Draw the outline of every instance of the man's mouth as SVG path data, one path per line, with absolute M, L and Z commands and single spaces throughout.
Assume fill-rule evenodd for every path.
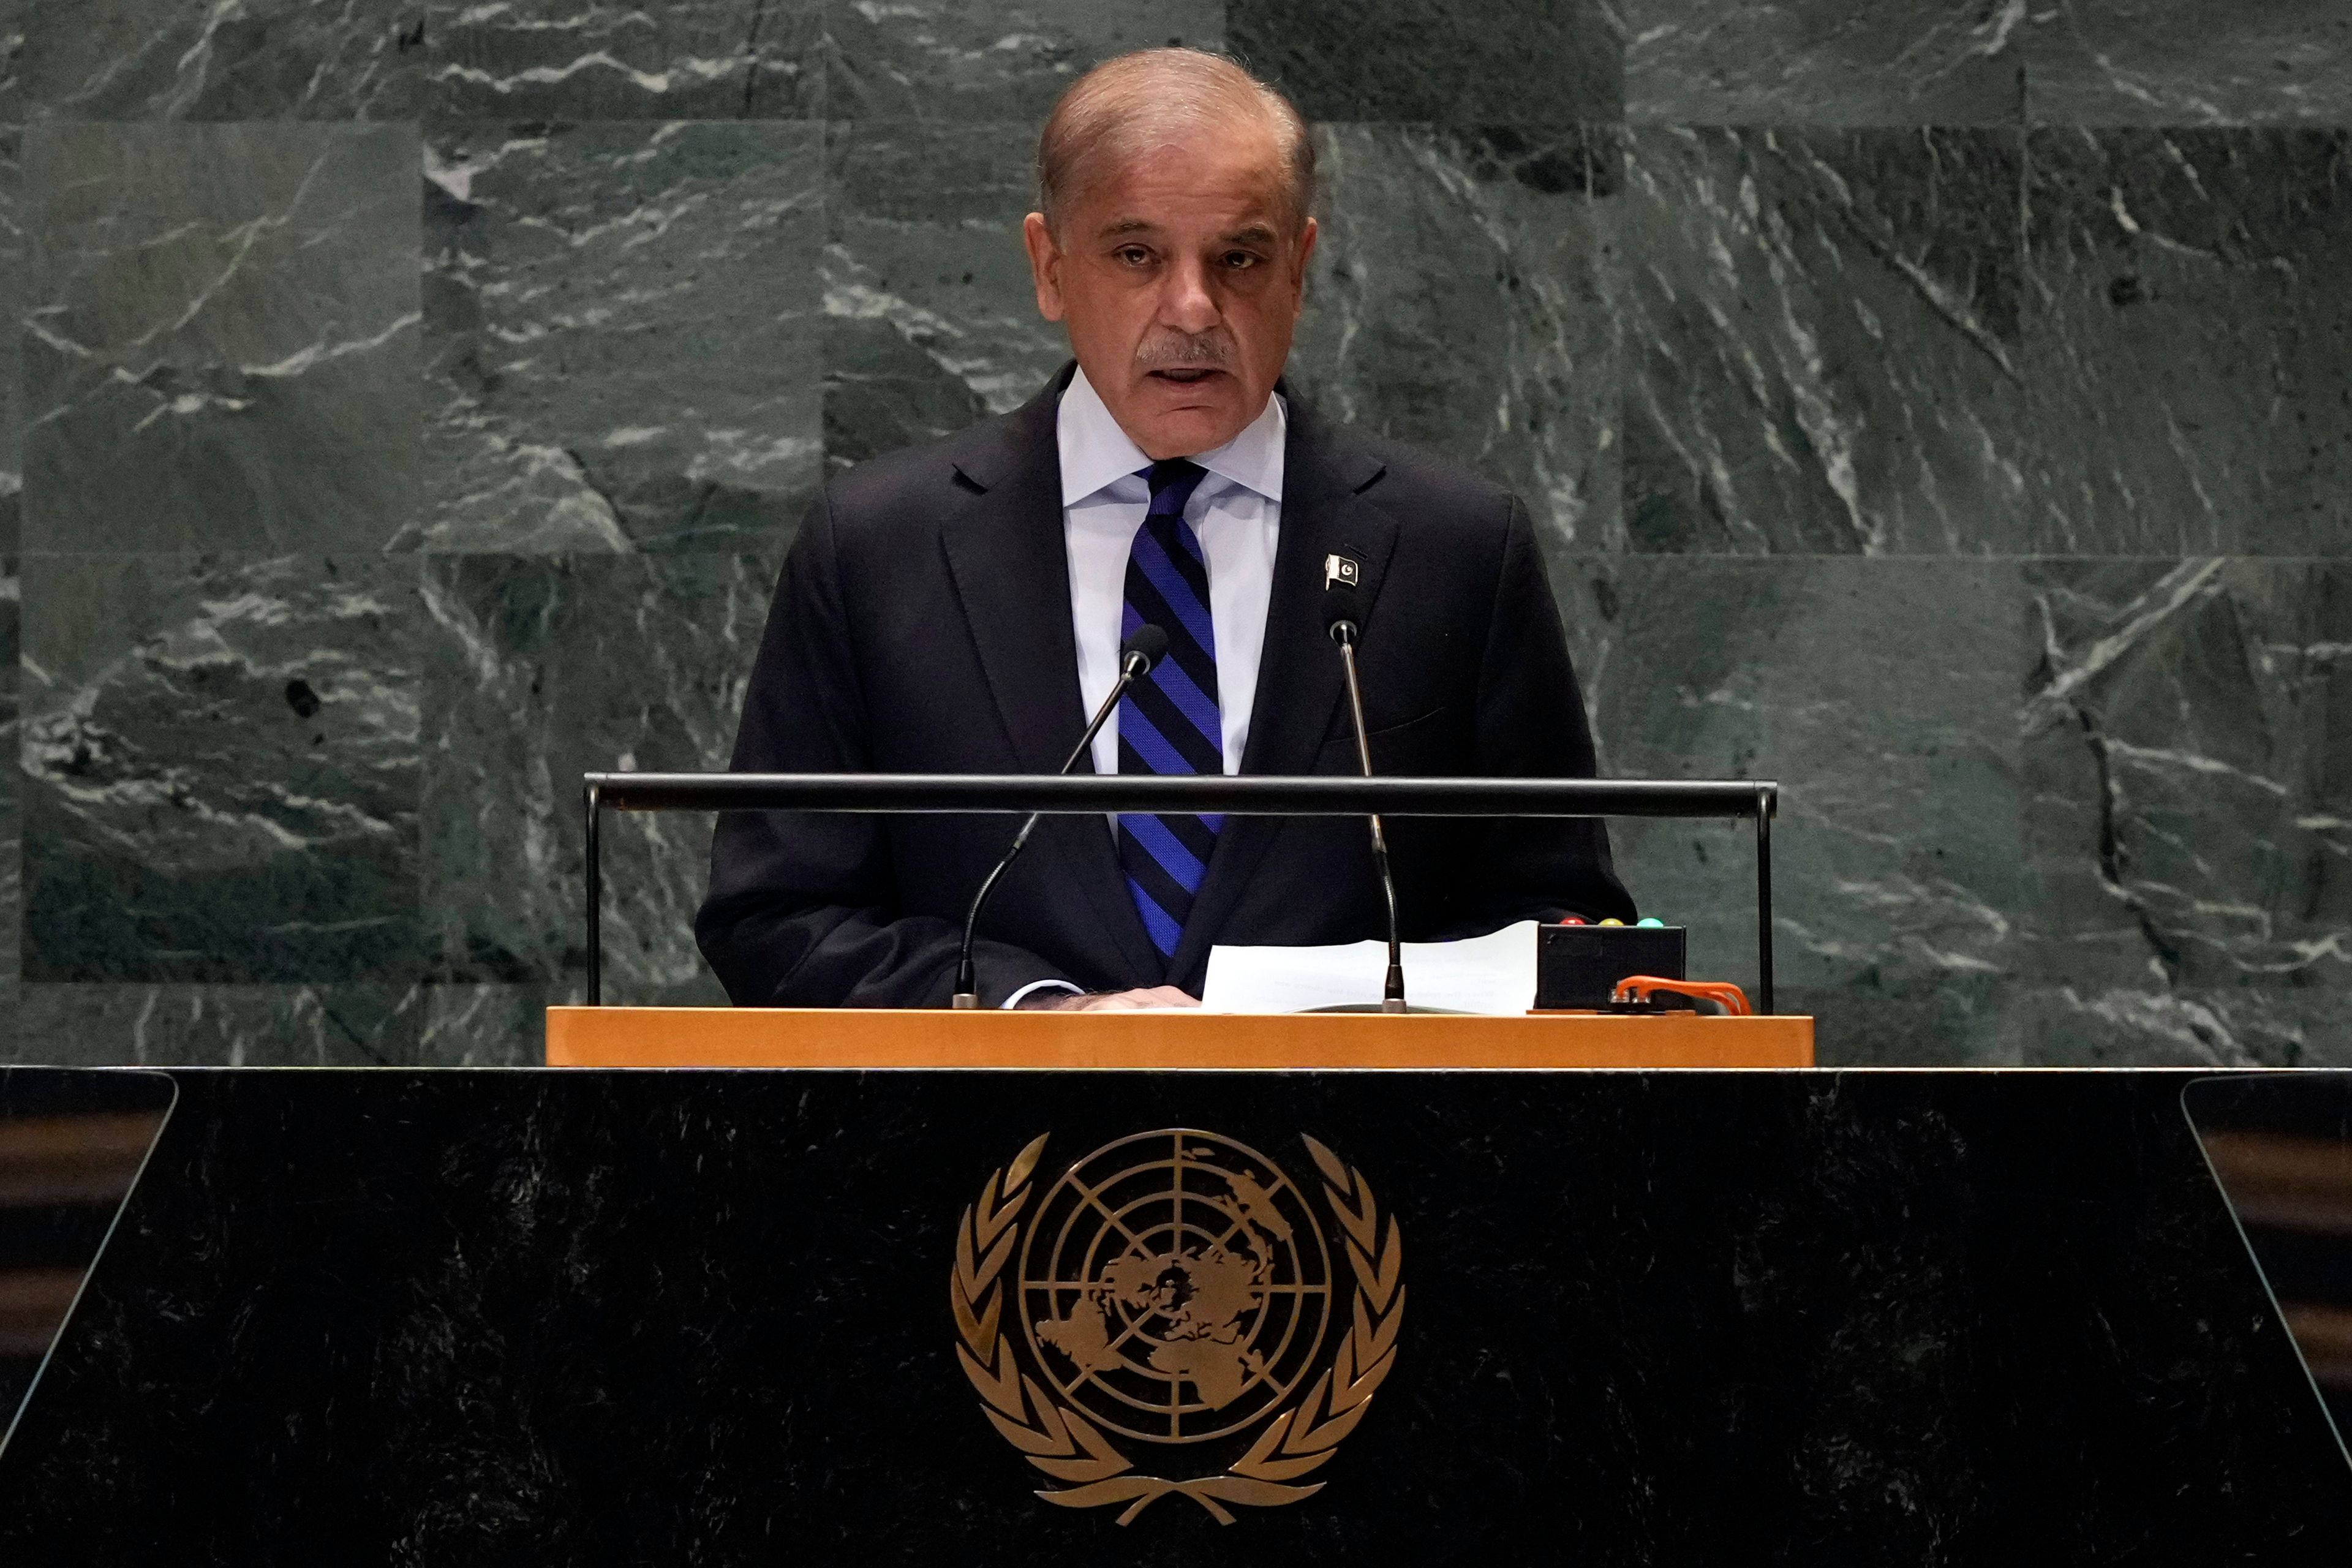
M 1220 370 L 1213 366 L 1180 366 L 1155 370 L 1149 373 L 1150 376 L 1181 385 L 1192 385 L 1221 374 Z

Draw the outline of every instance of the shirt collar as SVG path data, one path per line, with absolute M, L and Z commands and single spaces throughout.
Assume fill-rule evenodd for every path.
M 1061 397 L 1057 411 L 1057 438 L 1063 501 L 1066 508 L 1150 466 L 1151 461 L 1125 432 L 1079 368 Z M 1281 500 L 1287 412 L 1281 395 L 1271 395 L 1262 413 L 1224 446 L 1191 458 L 1210 472 L 1277 503 Z

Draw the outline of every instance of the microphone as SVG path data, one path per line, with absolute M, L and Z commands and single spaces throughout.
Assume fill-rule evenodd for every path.
M 1069 774 L 1135 681 L 1142 678 L 1166 652 L 1169 641 L 1166 632 L 1153 624 L 1141 625 L 1122 645 L 1119 675 L 1058 773 Z M 983 908 L 1002 877 L 1023 850 L 1042 816 L 1042 812 L 1029 815 L 1008 850 L 980 886 L 970 907 L 962 930 L 960 960 L 950 1006 L 960 1011 L 979 1007 L 973 952 L 977 925 Z
M 1366 778 L 1373 777 L 1355 654 L 1360 628 L 1347 612 L 1350 606 L 1339 595 L 1340 587 L 1353 588 L 1352 574 L 1343 575 L 1328 567 L 1324 605 L 1328 632 L 1341 652 L 1350 711 L 1361 772 Z M 1407 1012 L 1401 957 L 1401 943 L 1397 898 L 1381 816 L 1375 814 L 1368 816 L 1371 848 L 1386 903 L 1388 932 L 1388 963 L 1381 1011 L 1400 1014 Z

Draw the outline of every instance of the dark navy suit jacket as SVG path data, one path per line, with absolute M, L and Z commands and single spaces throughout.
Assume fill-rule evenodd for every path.
M 1085 729 L 1073 632 L 1055 425 L 1068 367 L 1030 404 L 943 440 L 869 461 L 828 483 L 790 550 L 748 690 L 732 764 L 740 772 L 1053 773 Z M 1580 695 L 1525 509 L 1503 489 L 1398 445 L 1320 421 L 1286 385 L 1289 416 L 1276 577 L 1243 772 L 1267 775 L 1358 772 L 1339 660 L 1321 616 L 1324 557 L 1337 552 L 1361 563 L 1360 664 L 1375 771 L 1392 775 L 1591 776 L 1595 761 Z M 952 989 L 961 918 L 973 891 L 1017 830 L 1017 817 L 735 813 L 720 817 L 697 936 L 704 954 L 739 1005 L 946 1006 Z M 1198 994 L 1212 945 L 1333 943 L 1383 934 L 1384 906 L 1360 819 L 1227 817 L 1177 952 L 1163 963 L 1131 902 L 1103 816 L 1047 817 L 984 913 L 977 971 L 984 1006 L 1045 977 L 1102 991 L 1171 983 Z M 1407 939 L 1476 934 L 1524 918 L 1633 916 L 1597 822 L 1462 822 L 1399 818 L 1388 824 Z

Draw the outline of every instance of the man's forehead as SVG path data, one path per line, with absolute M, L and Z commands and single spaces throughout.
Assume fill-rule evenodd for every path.
M 1238 149 L 1220 149 L 1202 157 L 1195 148 L 1165 147 L 1104 171 L 1085 201 L 1091 229 L 1098 235 L 1139 234 L 1181 228 L 1234 239 L 1257 229 L 1272 235 L 1280 226 L 1286 194 L 1285 172 L 1277 161 L 1239 154 Z
M 1278 211 L 1287 191 L 1290 169 L 1280 141 L 1256 126 L 1195 127 L 1146 147 L 1120 153 L 1105 148 L 1080 198 L 1085 204 L 1116 209 L 1118 219 L 1156 217 L 1154 208 L 1165 202 L 1219 204 L 1230 207 L 1229 222 L 1263 218 Z

